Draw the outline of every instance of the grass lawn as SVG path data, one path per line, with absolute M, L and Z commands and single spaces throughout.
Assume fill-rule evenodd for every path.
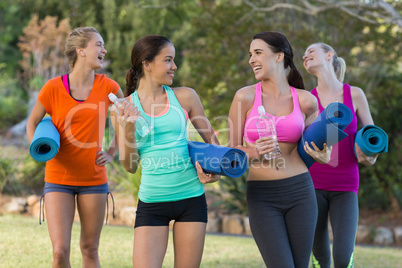
M 52 258 L 50 241 L 47 230 L 46 221 L 39 226 L 37 218 L 31 218 L 13 215 L 2 215 L 0 219 L 0 268 L 11 267 L 50 267 Z M 204 253 L 201 267 L 265 267 L 252 237 L 236 236 L 227 236 L 208 234 L 206 238 Z M 100 247 L 100 256 L 102 267 L 132 267 L 131 261 L 133 237 L 133 228 L 127 227 L 106 225 L 103 229 Z M 355 252 L 355 268 L 402 268 L 402 248 L 368 247 L 357 246 Z M 71 260 L 72 267 L 81 267 L 81 259 L 79 247 L 79 224 L 75 223 L 73 229 Z M 173 267 L 173 249 L 171 236 L 163 267 Z

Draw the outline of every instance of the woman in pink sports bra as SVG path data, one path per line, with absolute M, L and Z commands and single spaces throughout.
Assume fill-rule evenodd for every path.
M 308 169 L 300 157 L 297 150 L 297 143 L 307 125 L 314 120 L 317 115 L 317 100 L 308 92 L 303 90 L 304 86 L 302 78 L 293 61 L 293 50 L 288 40 L 283 34 L 276 32 L 262 32 L 254 36 L 250 46 L 250 57 L 249 62 L 259 83 L 242 88 L 236 92 L 229 114 L 230 131 L 229 136 L 229 146 L 241 149 L 248 154 L 250 162 L 249 175 L 247 185 L 247 201 L 249 213 L 251 231 L 261 254 L 267 267 L 293 268 L 298 267 L 307 268 L 312 247 L 314 232 L 317 216 L 317 207 L 313 185 Z M 277 131 L 277 136 L 282 154 L 279 159 L 263 160 L 263 155 L 273 150 L 276 141 L 269 137 L 259 138 L 256 123 L 259 116 L 257 110 L 260 105 L 264 106 L 267 115 L 273 118 Z M 312 151 L 316 160 L 322 163 L 328 162 L 330 150 L 325 147 L 322 152 L 312 144 L 316 151 L 306 144 L 306 150 Z
M 330 162 L 326 164 L 315 163 L 309 168 L 315 188 L 318 210 L 318 217 L 313 246 L 313 267 L 331 268 L 331 254 L 328 227 L 329 214 L 333 233 L 333 256 L 335 268 L 353 267 L 353 255 L 358 219 L 358 197 L 359 177 L 358 162 L 367 165 L 374 165 L 379 154 L 371 157 L 365 155 L 354 141 L 357 129 L 357 118 L 362 126 L 374 124 L 364 92 L 359 88 L 344 84 L 343 80 L 346 67 L 345 61 L 339 57 L 331 46 L 323 43 L 315 43 L 308 47 L 303 57 L 305 70 L 318 78 L 318 85 L 310 92 L 317 98 L 320 112 L 331 102 L 339 101 L 349 107 L 353 115 L 353 120 L 344 130 L 349 136 L 333 146 Z M 357 159 L 355 155 L 356 146 Z

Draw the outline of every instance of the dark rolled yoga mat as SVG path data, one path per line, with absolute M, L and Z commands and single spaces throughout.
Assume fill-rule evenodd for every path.
M 311 142 L 314 142 L 321 151 L 323 148 L 323 144 L 326 143 L 328 147 L 337 143 L 348 136 L 343 130 L 350 124 L 353 118 L 353 114 L 347 106 L 338 102 L 333 102 L 326 107 L 318 116 L 314 121 L 304 132 L 298 143 L 298 153 L 309 169 L 314 162 L 316 161 L 304 151 L 304 145 L 306 140 L 311 148 Z

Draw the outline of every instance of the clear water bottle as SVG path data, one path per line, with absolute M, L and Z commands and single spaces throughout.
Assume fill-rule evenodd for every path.
M 276 130 L 274 122 L 272 118 L 266 115 L 265 109 L 263 106 L 259 106 L 258 109 L 259 115 L 260 115 L 257 121 L 257 127 L 260 139 L 262 137 L 271 137 L 275 139 L 276 145 L 273 151 L 272 151 L 268 153 L 264 154 L 264 158 L 268 160 L 276 158 L 281 156 L 281 152 L 278 144 Z
M 141 116 L 139 116 L 136 121 L 136 130 L 138 134 L 142 137 L 146 136 L 151 130 L 152 130 L 153 126 L 150 121 L 147 120 Z M 116 107 L 116 113 L 119 114 L 118 108 L 120 108 L 123 104 L 124 102 L 128 102 L 128 100 L 124 98 L 117 98 L 116 94 L 110 93 L 108 96 L 111 102 L 112 101 Z

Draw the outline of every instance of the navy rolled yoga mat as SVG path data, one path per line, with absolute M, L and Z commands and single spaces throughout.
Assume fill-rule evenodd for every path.
M 298 143 L 298 153 L 309 169 L 314 162 L 316 161 L 304 151 L 304 145 L 306 140 L 311 148 L 312 141 L 316 144 L 319 149 L 323 150 L 323 144 L 326 143 L 328 147 L 337 143 L 348 136 L 343 130 L 350 124 L 353 118 L 353 114 L 347 106 L 341 103 L 333 102 L 326 107 L 318 116 L 311 125 L 307 127 Z
M 41 162 L 45 162 L 50 160 L 55 157 L 60 147 L 60 136 L 50 117 L 44 117 L 38 125 L 36 129 L 30 146 L 29 151 L 32 157 L 37 161 Z
M 388 136 L 384 130 L 377 126 L 373 125 L 366 125 L 356 133 L 355 141 L 359 146 L 364 154 L 368 156 L 372 156 L 378 153 L 383 153 L 388 152 Z
M 244 174 L 247 169 L 248 165 L 248 158 L 245 152 L 239 149 L 237 149 L 200 142 L 189 141 L 188 144 L 189 152 L 193 165 L 195 166 L 197 160 L 199 162 L 202 168 L 205 173 L 210 173 L 222 175 L 232 177 L 239 177 Z

